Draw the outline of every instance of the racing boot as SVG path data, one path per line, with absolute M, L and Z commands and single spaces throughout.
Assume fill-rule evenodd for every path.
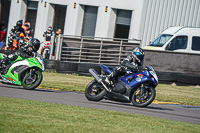
M 0 70 L 2 70 L 7 67 L 6 66 L 7 59 L 6 57 L 4 58 L 0 61 Z
M 112 73 L 106 77 L 105 82 L 109 85 L 111 85 L 111 80 L 113 77 L 113 73 Z

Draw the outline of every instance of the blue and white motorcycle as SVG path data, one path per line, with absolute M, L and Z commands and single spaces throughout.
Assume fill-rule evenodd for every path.
M 87 86 L 85 90 L 85 95 L 88 100 L 93 101 L 99 101 L 105 98 L 106 99 L 123 102 L 132 102 L 133 105 L 137 107 L 145 107 L 152 103 L 155 98 L 156 94 L 156 90 L 155 89 L 158 83 L 158 78 L 155 71 L 154 70 L 151 66 L 146 66 L 145 70 L 141 71 L 142 72 L 137 72 L 130 70 L 127 71 L 125 75 L 118 77 L 118 78 L 111 81 L 111 85 L 104 81 L 108 75 L 112 73 L 113 69 L 113 68 L 105 66 L 106 65 L 100 65 L 100 66 L 104 73 L 103 75 L 99 75 L 93 68 L 89 69 L 90 74 L 96 79 L 92 81 L 87 85 Z

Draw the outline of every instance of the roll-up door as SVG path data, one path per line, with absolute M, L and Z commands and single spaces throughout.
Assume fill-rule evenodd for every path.
M 82 36 L 93 36 L 95 35 L 96 23 L 97 17 L 98 7 L 86 6 L 85 7 L 85 11 L 83 23 L 82 34 Z
M 117 24 L 130 26 L 131 20 L 132 12 L 127 10 L 118 10 L 117 13 Z
M 59 5 L 55 5 L 54 17 L 54 21 L 53 30 L 56 31 L 59 29 L 61 29 L 62 33 L 64 33 L 65 20 L 67 8 L 67 6 Z
M 38 6 L 38 2 L 32 1 L 28 1 L 28 4 L 27 9 L 33 10 L 37 10 Z
M 35 28 L 36 20 L 37 15 L 38 3 L 37 1 L 28 1 L 27 6 L 27 11 L 26 22 L 29 22 L 31 26 L 31 29 L 33 29 L 33 35 L 34 37 L 34 32 Z
M 123 38 L 128 39 L 130 27 L 132 14 L 132 11 L 128 10 L 117 10 L 117 14 L 116 29 L 115 38 Z
M 0 0 L 0 18 L 1 24 L 2 22 L 5 26 L 6 29 L 8 25 L 8 23 L 10 10 L 10 6 L 11 2 L 10 0 Z

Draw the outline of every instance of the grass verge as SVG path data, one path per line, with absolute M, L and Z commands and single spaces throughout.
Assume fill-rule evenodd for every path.
M 156 99 L 156 100 L 164 102 L 172 102 L 179 103 L 185 105 L 187 105 L 200 106 L 200 88 L 198 88 L 194 86 L 176 86 L 163 84 L 159 84 L 156 89 L 156 94 L 157 92 Z M 67 91 L 73 91 L 80 92 L 84 92 L 85 88 L 89 82 L 93 80 L 93 77 L 91 77 L 72 75 L 63 74 L 52 72 L 44 72 L 44 78 L 40 86 L 41 87 L 43 88 L 56 89 Z
M 136 132 L 141 133 L 145 132 L 152 133 L 159 133 L 163 132 L 172 133 L 176 132 L 179 133 L 196 133 L 200 131 L 200 125 L 181 122 L 163 119 L 133 114 L 118 112 L 114 111 L 91 109 L 82 107 L 72 106 L 57 104 L 34 101 L 28 100 L 23 100 L 10 98 L 0 97 L 0 132 L 12 132 L 16 133 L 20 132 L 48 132 L 46 133 L 55 132 L 75 132 L 79 133 L 84 132 L 99 132 L 97 133 L 106 132 L 132 132 L 130 133 Z

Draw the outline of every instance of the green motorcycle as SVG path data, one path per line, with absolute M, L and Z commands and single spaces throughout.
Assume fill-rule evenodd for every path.
M 43 77 L 42 73 L 44 70 L 44 65 L 42 56 L 37 53 L 35 53 L 34 57 L 30 58 L 24 58 L 20 56 L 18 56 L 18 57 L 15 61 L 9 62 L 5 68 L 1 70 L 0 81 L 0 82 L 5 83 L 15 84 L 16 85 L 23 86 L 23 88 L 30 90 L 34 89 L 38 87 L 42 81 Z M 5 55 L 0 53 L 0 60 L 1 58 L 2 60 Z

